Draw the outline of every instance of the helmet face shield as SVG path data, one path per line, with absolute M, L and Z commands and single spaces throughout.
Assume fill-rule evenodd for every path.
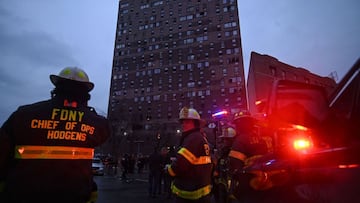
M 62 83 L 63 82 L 71 81 L 75 81 L 76 83 L 74 84 L 77 84 L 82 85 L 86 87 L 88 91 L 90 91 L 94 88 L 94 84 L 93 83 L 89 81 L 89 78 L 85 71 L 77 67 L 66 67 L 57 75 L 50 75 L 50 79 L 52 83 L 56 86 Z

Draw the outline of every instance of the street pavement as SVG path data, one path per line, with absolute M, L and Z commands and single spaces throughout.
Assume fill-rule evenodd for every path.
M 166 193 L 163 193 L 156 197 L 149 197 L 148 192 L 148 174 L 146 171 L 140 174 L 136 173 L 128 175 L 127 181 L 121 179 L 119 175 L 113 175 L 95 176 L 95 181 L 98 186 L 98 192 L 99 194 L 97 203 L 121 203 L 125 202 L 142 203 L 169 203 L 174 201 L 172 199 L 168 199 Z

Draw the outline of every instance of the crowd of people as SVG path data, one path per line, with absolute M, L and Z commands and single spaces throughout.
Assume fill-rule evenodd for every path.
M 171 179 L 168 174 L 165 173 L 165 165 L 171 164 L 171 160 L 173 160 L 175 155 L 173 147 L 155 147 L 153 153 L 147 155 L 137 154 L 130 154 L 126 153 L 121 156 L 118 160 L 110 155 L 96 155 L 101 159 L 104 166 L 105 174 L 109 176 L 114 176 L 119 177 L 123 182 L 130 183 L 134 178 L 135 174 L 139 174 L 143 177 L 147 176 L 149 184 L 149 196 L 154 198 L 164 194 L 167 198 L 171 198 L 171 192 L 170 187 Z
M 148 175 L 148 187 L 149 197 L 155 198 L 164 195 L 167 199 L 172 197 L 170 188 L 171 178 L 165 171 L 165 166 L 171 163 L 175 155 L 174 151 L 172 147 L 160 147 L 162 148 L 155 147 L 152 153 L 148 155 L 144 155 L 140 154 L 139 155 L 131 154 L 131 155 L 126 153 L 120 158 L 119 163 L 117 168 L 121 171 L 120 176 L 121 180 L 128 183 L 132 181 L 132 177 L 136 174 Z
M 171 178 L 167 173 L 166 174 L 164 169 L 166 165 L 171 164 L 171 155 L 170 150 L 165 147 L 160 148 L 162 149 L 155 148 L 152 154 L 150 155 L 148 163 L 149 163 L 149 189 L 148 189 L 150 197 L 154 198 L 162 194 L 163 193 L 165 194 L 167 198 L 171 198 L 171 193 L 170 186 Z
M 172 198 L 177 202 L 200 202 L 209 203 L 211 198 L 214 197 L 215 201 L 220 203 L 225 202 L 230 202 L 230 199 L 237 199 L 239 194 L 248 193 L 261 186 L 254 183 L 257 183 L 242 175 L 242 169 L 248 166 L 255 159 L 268 152 L 268 144 L 254 132 L 255 121 L 247 111 L 242 111 L 235 114 L 231 122 L 231 127 L 225 127 L 219 136 L 220 144 L 216 152 L 211 150 L 207 140 L 207 136 L 202 128 L 204 126 L 204 122 L 200 117 L 195 109 L 183 108 L 180 113 L 180 123 L 182 127 L 182 135 L 179 144 L 176 149 L 172 147 L 154 147 L 153 152 L 145 156 L 141 155 L 127 154 L 123 155 L 120 162 L 121 171 L 121 179 L 126 182 L 130 182 L 128 175 L 136 173 L 144 173 L 148 175 L 148 194 L 150 198 L 163 197 Z M 228 185 L 228 179 L 232 179 L 233 185 Z
M 51 99 L 32 104 L 19 107 L 1 127 L 0 136 L 0 202 L 73 202 L 78 203 L 95 202 L 97 195 L 97 186 L 93 178 L 91 164 L 94 153 L 94 148 L 103 144 L 112 132 L 108 120 L 104 117 L 97 114 L 94 108 L 88 106 L 89 92 L 94 88 L 94 84 L 90 81 L 85 71 L 76 67 L 67 67 L 57 75 L 50 75 L 50 79 L 55 87 L 51 92 Z M 233 122 L 236 134 L 222 151 L 221 157 L 213 153 L 203 128 L 206 123 L 200 116 L 196 109 L 184 107 L 179 111 L 179 120 L 182 131 L 181 137 L 177 148 L 155 147 L 152 153 L 148 156 L 124 154 L 120 160 L 104 160 L 105 165 L 115 169 L 112 174 L 117 174 L 120 162 L 122 180 L 128 182 L 128 174 L 141 173 L 148 170 L 148 189 L 149 197 L 154 198 L 164 193 L 167 198 L 173 198 L 175 203 L 197 202 L 202 203 L 210 203 L 212 194 L 216 191 L 216 182 L 213 178 L 220 173 L 219 163 L 226 163 L 232 177 L 241 178 L 242 169 L 253 160 L 262 154 L 266 153 L 266 147 L 260 138 L 253 133 L 254 121 L 250 115 L 243 112 L 236 113 Z M 261 187 L 256 181 L 250 181 L 252 188 Z M 234 192 L 245 188 L 234 188 Z

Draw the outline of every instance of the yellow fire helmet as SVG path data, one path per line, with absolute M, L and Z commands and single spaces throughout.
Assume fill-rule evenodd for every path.
M 56 86 L 58 85 L 60 81 L 65 81 L 69 80 L 79 82 L 79 84 L 83 85 L 88 88 L 86 89 L 89 91 L 90 91 L 94 88 L 94 84 L 93 83 L 89 81 L 89 78 L 85 71 L 77 67 L 66 67 L 57 75 L 50 75 L 50 79 L 52 83 Z
M 179 120 L 187 119 L 200 120 L 201 120 L 200 117 L 199 113 L 194 109 L 192 108 L 183 107 L 180 111 L 179 116 Z

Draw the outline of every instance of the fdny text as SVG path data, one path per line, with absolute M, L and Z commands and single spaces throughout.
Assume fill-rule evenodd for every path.
M 82 123 L 84 116 L 84 112 L 80 111 L 65 109 L 54 108 L 51 113 L 51 119 L 47 120 L 36 119 L 32 119 L 30 125 L 31 129 L 44 129 L 48 130 L 47 135 L 47 139 L 68 140 L 86 141 L 87 134 L 93 135 L 96 127 L 86 124 Z M 61 129 L 59 129 L 59 126 L 62 126 Z

